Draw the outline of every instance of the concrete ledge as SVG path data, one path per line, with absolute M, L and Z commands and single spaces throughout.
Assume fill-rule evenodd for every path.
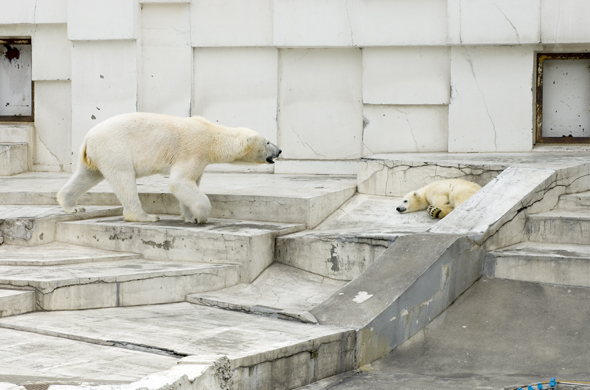
M 322 325 L 338 325 L 357 329 L 357 353 L 359 365 L 369 363 L 383 356 L 414 334 L 450 305 L 455 299 L 481 276 L 485 252 L 466 237 L 456 235 L 428 234 L 417 234 L 409 236 L 402 236 L 360 276 L 349 283 L 337 293 L 311 311 Z
M 20 314 L 31 312 L 35 310 L 35 294 L 33 291 L 17 290 L 10 290 L 0 289 L 0 318 L 3 317 Z
M 0 176 L 8 176 L 17 174 L 28 171 L 28 152 L 26 143 L 0 143 Z

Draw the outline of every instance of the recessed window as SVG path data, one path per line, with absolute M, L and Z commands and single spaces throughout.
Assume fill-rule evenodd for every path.
M 31 42 L 31 38 L 0 38 L 0 121 L 33 121 L 33 116 L 32 58 Z
M 537 143 L 590 143 L 590 53 L 538 53 L 537 58 L 537 96 L 536 138 Z

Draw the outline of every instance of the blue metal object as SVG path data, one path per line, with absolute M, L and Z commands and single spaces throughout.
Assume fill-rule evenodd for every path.
M 542 390 L 543 388 L 543 387 L 542 383 L 538 383 L 537 388 L 539 389 L 537 390 Z

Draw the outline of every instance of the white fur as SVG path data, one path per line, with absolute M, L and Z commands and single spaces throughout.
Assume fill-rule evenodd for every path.
M 448 214 L 474 194 L 481 188 L 478 184 L 460 179 L 448 179 L 433 182 L 415 191 L 413 191 L 405 195 L 401 204 L 395 209 L 401 213 L 413 212 L 427 209 L 432 218 L 442 218 Z
M 211 211 L 210 201 L 199 188 L 201 178 L 206 165 L 213 163 L 227 163 L 236 161 L 257 163 L 272 162 L 281 152 L 279 148 L 255 131 L 245 128 L 231 128 L 212 123 L 200 117 L 186 118 L 146 113 L 134 113 L 115 116 L 93 127 L 86 136 L 80 150 L 79 164 L 75 173 L 57 195 L 57 199 L 66 212 L 72 213 L 85 210 L 76 206 L 77 198 L 104 179 L 108 181 L 124 208 L 124 218 L 128 221 L 151 222 L 157 221 L 159 217 L 143 212 L 134 179 L 154 174 L 168 174 L 170 190 L 180 202 L 181 212 L 187 222 L 205 223 Z

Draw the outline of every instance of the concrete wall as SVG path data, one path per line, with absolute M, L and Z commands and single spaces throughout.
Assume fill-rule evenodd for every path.
M 0 37 L 32 37 L 32 78 L 35 85 L 35 133 L 32 146 L 32 169 L 70 171 L 85 133 L 94 125 L 111 116 L 124 112 L 145 111 L 183 116 L 200 115 L 229 126 L 250 126 L 281 146 L 284 159 L 260 171 L 280 173 L 357 173 L 353 160 L 378 153 L 399 152 L 503 152 L 531 151 L 534 146 L 534 83 L 537 52 L 585 52 L 590 50 L 590 28 L 583 18 L 590 10 L 586 0 L 472 0 L 229 0 L 222 2 L 211 0 L 0 0 Z M 217 169 L 233 170 L 246 169 L 228 165 Z

